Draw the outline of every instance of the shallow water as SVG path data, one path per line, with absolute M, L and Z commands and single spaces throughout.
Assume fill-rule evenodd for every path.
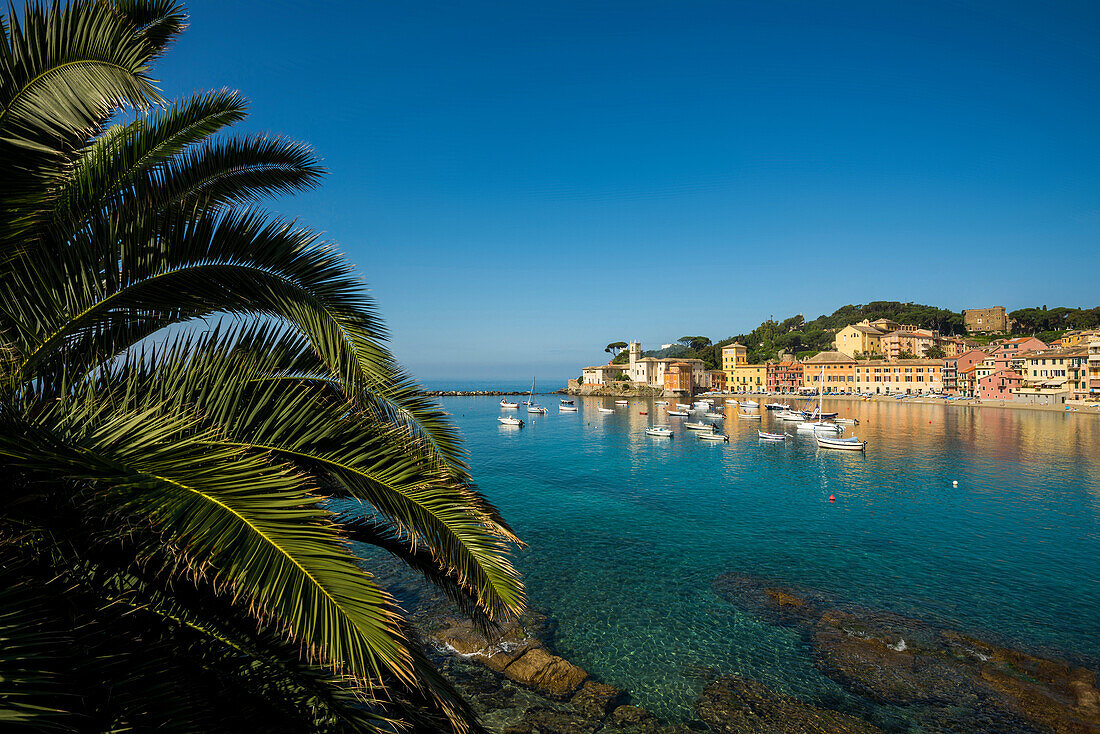
M 729 571 L 752 574 L 904 614 L 1046 655 L 1100 669 L 1100 416 L 896 403 L 826 402 L 826 407 L 862 422 L 848 431 L 869 442 L 866 454 L 818 451 L 805 435 L 782 444 L 760 442 L 755 431 L 780 426 L 766 411 L 763 421 L 738 420 L 732 409 L 720 429 L 731 435 L 730 444 L 702 442 L 647 400 L 633 400 L 614 414 L 598 414 L 597 405 L 614 407 L 612 398 L 576 398 L 580 412 L 557 414 L 557 396 L 543 396 L 549 416 L 519 414 L 528 424 L 521 430 L 498 425 L 499 398 L 447 398 L 442 401 L 465 436 L 475 480 L 529 545 L 516 558 L 526 577 L 531 604 L 558 621 L 556 646 L 564 656 L 608 682 L 629 690 L 635 702 L 668 719 L 689 718 L 706 670 L 743 675 L 810 700 L 844 699 L 847 695 L 815 669 L 797 633 L 753 618 L 712 592 L 714 577 Z M 641 429 L 651 423 L 671 423 L 676 435 L 673 439 L 646 437 Z

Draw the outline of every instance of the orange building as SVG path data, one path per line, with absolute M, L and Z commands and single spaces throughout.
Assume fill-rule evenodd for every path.
M 693 380 L 692 379 L 692 366 L 685 362 L 674 362 L 666 371 L 664 375 L 664 388 L 666 392 L 677 392 L 688 396 L 692 395 Z
M 727 376 L 725 372 L 721 370 L 714 370 L 709 372 L 710 378 L 710 390 L 723 393 L 726 392 L 727 386 Z

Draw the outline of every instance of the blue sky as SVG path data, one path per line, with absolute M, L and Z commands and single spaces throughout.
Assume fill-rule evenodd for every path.
M 273 208 L 328 233 L 357 265 L 383 310 L 398 358 L 423 379 L 575 376 L 581 366 L 600 362 L 607 342 L 640 338 L 648 348 L 690 333 L 720 338 L 750 330 L 768 316 L 816 316 L 847 304 L 889 299 L 963 307 L 1100 304 L 1100 253 L 1100 2 L 787 2 L 304 2 L 190 2 L 190 28 L 156 70 L 169 97 L 222 86 L 241 90 L 251 101 L 251 117 L 241 128 L 282 133 L 314 145 L 331 173 L 320 191 L 273 202 Z

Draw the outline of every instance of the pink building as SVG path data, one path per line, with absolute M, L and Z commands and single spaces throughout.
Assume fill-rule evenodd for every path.
M 1022 379 L 1019 374 L 1011 370 L 1000 370 L 980 379 L 979 382 L 978 397 L 984 400 L 1012 400 L 1014 391 L 1021 385 Z
M 1048 348 L 1047 344 L 1037 338 L 1029 336 L 1009 339 L 1001 343 L 989 353 L 994 356 L 1000 356 L 1015 357 L 1023 352 L 1043 350 Z
M 990 355 L 983 351 L 974 349 L 944 361 L 943 377 L 945 393 L 950 395 L 961 394 L 970 395 L 971 393 L 964 391 L 960 383 L 960 378 L 965 372 L 973 376 L 973 369 L 976 364 L 980 364 Z

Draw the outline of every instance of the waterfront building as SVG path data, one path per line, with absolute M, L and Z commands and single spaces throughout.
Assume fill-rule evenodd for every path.
M 688 396 L 692 395 L 695 384 L 693 377 L 693 365 L 686 361 L 673 361 L 663 373 L 663 388 L 667 394 L 679 394 Z
M 976 373 L 978 364 L 972 364 L 964 368 L 959 369 L 957 373 L 956 390 L 956 395 L 963 397 L 976 397 L 978 388 Z
M 1007 333 L 1010 326 L 1004 306 L 995 306 L 990 308 L 974 309 L 964 309 L 962 313 L 965 327 L 968 333 Z
M 766 366 L 766 384 L 768 392 L 785 393 L 796 393 L 803 384 L 803 364 L 795 360 L 783 360 L 776 362 L 769 362 Z
M 766 387 L 767 383 L 766 374 L 767 366 L 763 364 L 749 364 L 747 358 L 747 347 L 736 342 L 722 349 L 722 366 L 726 376 L 727 389 L 731 392 L 762 392 Z
M 1060 346 L 1065 347 L 1078 347 L 1083 346 L 1087 347 L 1093 340 L 1100 339 L 1100 330 L 1076 330 L 1066 332 L 1060 339 Z
M 628 378 L 625 374 L 629 366 L 625 364 L 607 364 L 609 365 L 591 366 L 583 368 L 582 373 L 582 384 L 587 385 L 605 385 L 609 384 L 617 379 Z
M 702 359 L 688 358 L 665 358 L 643 357 L 640 342 L 632 341 L 628 347 L 628 373 L 632 382 L 646 385 L 652 387 L 664 387 L 666 374 L 674 364 L 687 364 L 691 369 L 693 388 L 707 389 L 709 382 L 705 363 Z
M 943 373 L 944 391 L 950 395 L 960 395 L 971 396 L 974 392 L 961 392 L 959 384 L 959 374 L 982 362 L 989 356 L 986 352 L 976 349 L 972 349 L 944 360 Z
M 1076 348 L 1036 351 L 1020 355 L 1023 362 L 1023 383 L 1014 391 L 1018 400 L 1033 404 L 1051 405 L 1064 404 L 1066 400 L 1087 396 L 1088 384 L 1088 348 Z
M 874 360 L 857 360 L 835 351 L 821 352 L 805 361 L 803 387 L 828 393 L 912 394 L 938 393 L 943 391 L 943 360 L 933 359 Z
M 727 376 L 725 372 L 721 370 L 713 370 L 708 373 L 710 382 L 709 387 L 710 390 L 724 393 L 727 389 Z
M 1088 382 L 1087 387 L 1089 397 L 1100 395 L 1100 336 L 1092 339 L 1088 346 Z
M 1021 386 L 1022 378 L 1017 372 L 1007 369 L 1001 369 L 978 379 L 978 397 L 984 400 L 1012 400 L 1017 389 Z

